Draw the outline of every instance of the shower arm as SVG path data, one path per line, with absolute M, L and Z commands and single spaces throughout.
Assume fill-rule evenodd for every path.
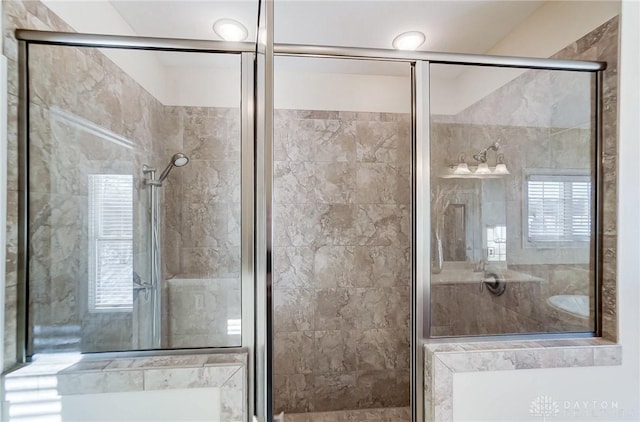
M 174 165 L 172 161 L 162 172 L 159 177 L 158 181 L 160 184 L 161 185 L 168 176 L 175 165 Z
M 486 157 L 488 150 L 492 150 L 497 152 L 500 146 L 498 142 L 496 141 L 488 147 L 477 153 L 472 156 L 474 160 L 478 162 L 485 163 L 487 162 L 487 157 Z

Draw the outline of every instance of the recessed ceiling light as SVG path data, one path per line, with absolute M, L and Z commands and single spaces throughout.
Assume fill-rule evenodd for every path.
M 424 43 L 426 38 L 424 33 L 417 31 L 409 31 L 399 35 L 393 40 L 392 44 L 395 49 L 402 50 L 414 50 Z
M 213 29 L 216 34 L 226 41 L 242 41 L 246 39 L 248 35 L 247 29 L 244 25 L 239 22 L 232 19 L 221 19 L 216 21 L 213 25 Z

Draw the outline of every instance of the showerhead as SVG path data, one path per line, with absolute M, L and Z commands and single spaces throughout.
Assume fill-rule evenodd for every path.
M 179 152 L 179 153 L 174 154 L 171 160 L 174 166 L 179 167 L 185 166 L 189 162 L 189 158 L 183 153 Z
M 178 152 L 172 156 L 171 161 L 161 174 L 158 180 L 160 184 L 167 178 L 173 167 L 182 167 L 188 164 L 189 160 L 188 156 L 182 152 Z

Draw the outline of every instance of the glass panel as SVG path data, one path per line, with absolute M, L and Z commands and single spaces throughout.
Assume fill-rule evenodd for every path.
M 463 66 L 436 64 L 431 66 L 431 132 L 430 137 L 432 206 L 431 337 L 474 336 L 529 333 L 591 332 L 595 330 L 595 294 L 593 209 L 593 174 L 595 158 L 594 77 L 591 73 Z M 452 219 L 452 209 L 461 209 L 465 212 Z
M 411 184 L 410 66 L 406 63 L 388 63 L 367 61 L 276 57 L 275 99 L 273 241 L 274 359 L 274 406 L 276 414 L 283 411 L 287 414 L 334 411 L 340 420 L 410 420 L 410 386 Z M 324 416 L 319 415 L 298 415 L 301 421 Z
M 93 352 L 141 349 L 240 346 L 240 55 L 224 55 L 116 50 L 33 45 L 29 49 L 30 92 L 29 187 L 29 354 L 69 351 Z M 155 169 L 154 173 L 142 171 L 145 165 Z

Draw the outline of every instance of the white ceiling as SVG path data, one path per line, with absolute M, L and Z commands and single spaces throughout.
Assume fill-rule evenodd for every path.
M 478 1 L 449 0 L 443 1 L 421 0 L 415 1 L 393 0 L 275 0 L 275 42 L 284 43 L 347 46 L 371 48 L 391 48 L 391 42 L 395 35 L 408 30 L 421 30 L 427 35 L 427 40 L 420 50 L 474 53 L 484 53 L 503 38 L 545 1 Z M 112 4 L 138 35 L 149 36 L 204 39 L 217 39 L 211 28 L 214 21 L 221 18 L 233 18 L 243 23 L 249 29 L 250 39 L 255 39 L 255 28 L 257 21 L 257 1 L 237 0 L 189 1 L 161 0 L 152 1 L 126 0 L 111 0 Z
M 416 30 L 426 33 L 427 40 L 420 50 L 478 53 L 484 53 L 502 39 L 544 2 L 542 1 L 460 1 L 456 0 L 440 1 L 402 1 L 396 0 L 378 1 L 275 1 L 275 41 L 285 43 L 318 44 L 378 48 L 391 48 L 392 39 L 401 32 Z
M 472 53 L 485 53 L 506 36 L 544 2 L 523 0 L 507 1 L 420 0 L 416 1 L 392 0 L 275 0 L 274 35 L 275 42 L 283 43 L 381 48 L 391 48 L 391 42 L 396 35 L 407 30 L 420 30 L 426 34 L 427 40 L 420 50 Z M 245 24 L 249 31 L 249 40 L 255 39 L 257 16 L 257 1 L 235 0 L 191 1 L 159 0 L 110 0 L 111 4 L 137 35 L 145 36 L 201 39 L 218 39 L 212 28 L 212 23 L 221 18 L 232 18 Z M 406 75 L 409 69 L 405 66 L 340 60 L 324 61 L 322 66 L 307 59 L 279 59 L 275 66 L 298 71 L 337 71 L 345 73 L 358 73 L 396 75 Z M 159 60 L 170 67 L 180 64 L 168 55 L 159 55 Z

